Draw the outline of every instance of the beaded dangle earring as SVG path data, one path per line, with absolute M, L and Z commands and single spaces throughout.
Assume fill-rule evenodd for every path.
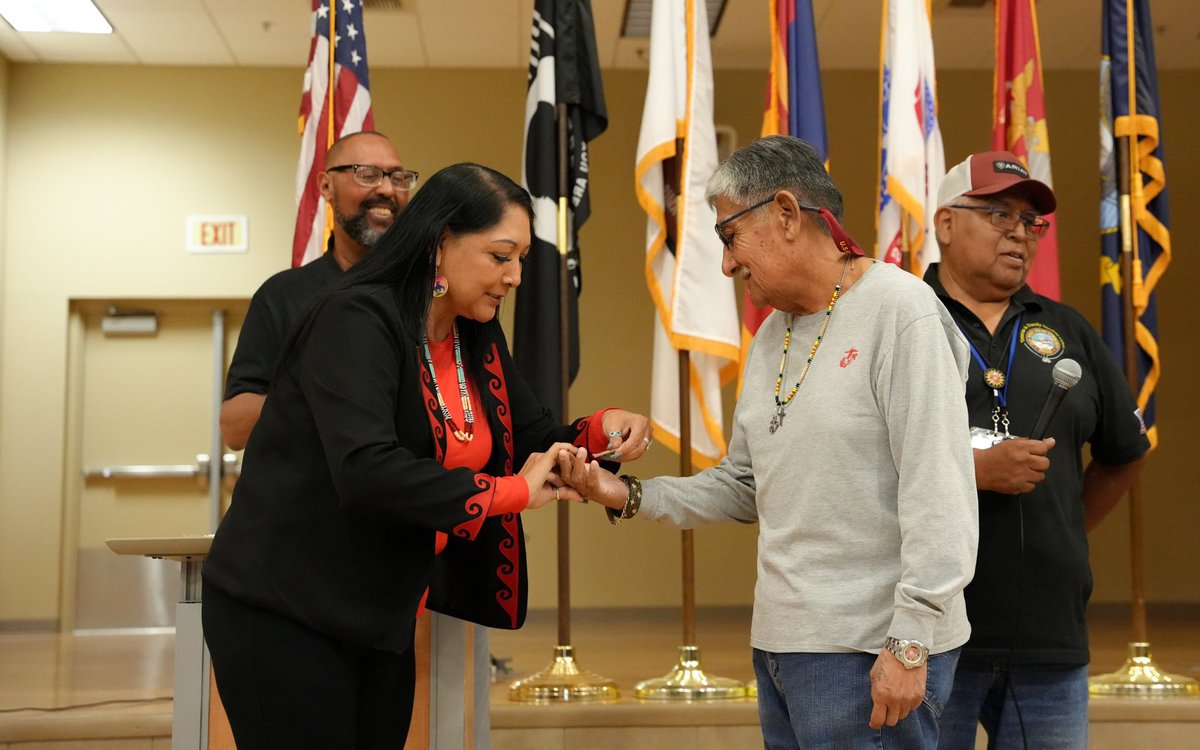
M 435 277 L 433 283 L 433 297 L 438 298 L 444 297 L 448 290 L 448 282 L 445 277 L 437 273 L 435 268 Z

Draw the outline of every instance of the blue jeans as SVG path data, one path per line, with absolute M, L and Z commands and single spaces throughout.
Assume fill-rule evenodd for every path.
M 1021 750 L 1025 745 L 1020 724 L 1024 724 L 1024 739 L 1031 750 L 1086 750 L 1088 734 L 1088 691 L 1087 666 L 1042 665 L 1007 665 L 1000 663 L 962 661 L 958 666 L 951 698 L 942 716 L 940 750 L 970 750 L 975 747 L 978 723 L 987 733 L 989 750 Z M 1015 708 L 1012 692 L 1017 696 Z M 1011 678 L 1013 691 L 1008 690 Z
M 937 746 L 938 718 L 951 691 L 959 649 L 930 657 L 928 663 L 926 695 L 921 705 L 895 726 L 874 730 L 868 725 L 873 706 L 869 672 L 878 657 L 874 653 L 774 653 L 754 649 L 753 659 L 758 685 L 758 701 L 760 720 L 766 750 L 806 750 L 813 747 L 828 750 L 870 748 L 918 748 L 933 750 Z

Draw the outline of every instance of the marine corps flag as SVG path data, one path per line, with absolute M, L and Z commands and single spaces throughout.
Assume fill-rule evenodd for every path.
M 1133 346 L 1136 363 L 1136 397 L 1152 447 L 1157 445 L 1154 392 L 1160 375 L 1155 288 L 1171 259 L 1164 153 L 1160 132 L 1158 87 L 1150 12 L 1147 0 L 1105 0 L 1102 21 L 1101 96 L 1102 108 L 1101 131 L 1101 255 L 1102 333 L 1119 363 L 1125 362 L 1126 347 Z M 1131 296 L 1133 343 L 1125 339 L 1123 293 Z M 1131 272 L 1126 279 L 1122 262 L 1123 249 L 1129 253 Z
M 768 73 L 767 102 L 761 135 L 791 135 L 808 142 L 828 164 L 828 150 L 819 62 L 811 0 L 770 0 L 771 62 Z M 742 304 L 741 361 L 744 367 L 751 339 L 774 308 L 755 306 L 745 293 Z M 743 372 L 739 371 L 739 394 Z
M 996 0 L 996 58 L 994 88 L 994 124 L 992 149 L 1010 151 L 1021 159 L 1033 178 L 1052 186 L 1050 155 L 1042 70 L 1034 0 Z M 1051 214 L 1049 230 L 1037 243 L 1037 253 L 1026 281 L 1035 292 L 1056 300 L 1060 299 L 1056 222 Z
M 938 190 L 945 172 L 943 146 L 937 119 L 937 100 L 934 59 L 928 1 L 924 0 L 884 0 L 880 72 L 880 151 L 876 221 L 877 235 L 876 256 L 920 275 L 928 264 L 937 261 L 940 255 L 933 233 L 933 216 L 936 211 Z
M 649 78 L 637 150 L 635 194 L 648 216 L 646 270 L 649 291 L 656 307 L 651 413 L 657 439 L 680 452 L 679 350 L 690 351 L 691 461 L 701 468 L 715 464 L 725 452 L 720 385 L 735 375 L 740 341 L 733 281 L 721 273 L 722 244 L 714 232 L 715 212 L 704 199 L 705 184 L 717 166 L 707 12 L 704 0 L 655 0 L 652 11 Z
M 567 221 L 569 291 L 566 302 L 569 310 L 569 378 L 573 380 L 579 368 L 578 297 L 582 287 L 578 230 L 590 215 L 588 142 L 607 129 L 607 115 L 597 59 L 590 0 L 536 0 L 533 13 L 531 51 L 526 106 L 526 124 L 521 182 L 532 194 L 535 213 L 534 237 L 516 303 L 513 349 L 515 362 L 539 400 L 559 418 L 563 399 L 560 374 L 560 329 L 559 252 L 557 246 L 557 222 L 560 195 L 567 195 L 570 212 Z M 557 113 L 562 108 L 567 119 L 567 165 L 558 165 Z M 566 168 L 566 192 L 560 192 L 560 168 Z

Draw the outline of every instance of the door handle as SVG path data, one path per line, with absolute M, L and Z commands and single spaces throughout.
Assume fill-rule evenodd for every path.
M 197 454 L 195 464 L 153 465 L 125 465 L 83 468 L 84 479 L 172 478 L 196 478 L 205 484 L 209 473 L 210 457 L 207 453 Z M 222 476 L 235 478 L 240 475 L 240 463 L 236 453 L 225 453 L 222 457 Z

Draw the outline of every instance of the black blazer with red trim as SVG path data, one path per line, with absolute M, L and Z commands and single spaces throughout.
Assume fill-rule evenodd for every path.
M 231 506 L 217 532 L 203 572 L 205 581 L 238 599 L 296 619 L 317 630 L 360 645 L 393 650 L 409 648 L 420 598 L 429 587 L 429 608 L 491 627 L 515 629 L 524 621 L 527 598 L 526 561 L 519 513 L 488 517 L 496 477 L 510 475 L 533 453 L 559 441 L 586 444 L 588 418 L 567 426 L 557 424 L 529 390 L 513 364 L 497 322 L 487 324 L 480 411 L 487 416 L 494 440 L 491 456 L 483 472 L 443 467 L 447 431 L 417 347 L 401 333 L 397 303 L 389 287 L 363 286 L 334 294 L 317 311 L 308 334 L 279 370 L 247 447 Z M 448 547 L 434 558 L 436 531 L 449 534 Z

